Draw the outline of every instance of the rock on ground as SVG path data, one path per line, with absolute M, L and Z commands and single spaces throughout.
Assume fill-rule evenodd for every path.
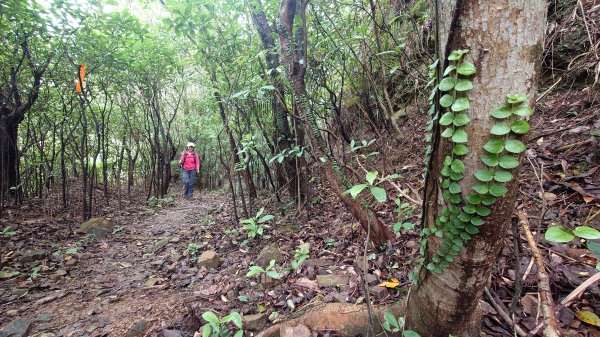
M 109 234 L 113 232 L 115 225 L 107 219 L 103 218 L 92 218 L 87 221 L 80 226 L 77 231 L 78 233 L 89 234 L 94 234 L 98 238 L 105 238 Z
M 29 336 L 32 326 L 32 322 L 28 320 L 24 319 L 17 319 L 12 321 L 0 330 L 0 337 L 24 337 Z

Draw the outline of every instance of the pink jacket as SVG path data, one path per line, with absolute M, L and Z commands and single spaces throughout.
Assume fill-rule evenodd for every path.
M 184 170 L 199 170 L 200 166 L 200 162 L 198 156 L 198 154 L 194 152 L 190 153 L 191 152 L 184 151 L 181 156 L 180 163 L 181 163 Z

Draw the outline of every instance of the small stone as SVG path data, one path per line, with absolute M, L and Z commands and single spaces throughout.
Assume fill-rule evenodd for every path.
M 209 269 L 212 268 L 216 269 L 220 266 L 221 262 L 219 257 L 215 251 L 210 250 L 202 253 L 202 254 L 198 259 L 198 265 L 202 267 L 205 267 Z
M 43 312 L 36 316 L 36 318 L 32 321 L 35 323 L 46 323 L 50 322 L 53 318 L 53 313 L 49 312 Z
M 46 258 L 46 253 L 44 250 L 38 249 L 32 249 L 34 250 L 29 250 L 23 254 L 19 261 L 22 263 L 28 263 L 30 262 L 42 260 Z
M 271 288 L 275 285 L 275 279 L 274 279 L 269 276 L 262 274 L 258 277 L 260 277 L 260 281 L 261 287 L 265 290 Z
M 142 320 L 133 325 L 128 331 L 126 336 L 129 337 L 139 337 L 144 336 L 145 332 L 150 329 L 154 322 L 150 321 Z
M 294 327 L 288 326 L 281 326 L 280 331 L 280 336 L 283 337 L 311 337 L 311 332 L 306 326 L 302 325 L 299 325 Z
M 282 262 L 284 259 L 282 252 L 276 244 L 272 244 L 265 247 L 260 253 L 255 262 L 256 265 L 263 267 L 269 266 L 271 260 L 275 260 L 276 263 Z
M 268 317 L 264 314 L 256 314 L 252 315 L 245 315 L 242 317 L 243 325 L 244 330 L 257 331 L 263 330 L 263 329 L 266 325 L 268 322 Z
M 0 337 L 24 337 L 29 336 L 32 326 L 32 322 L 28 320 L 24 319 L 16 319 L 7 324 L 5 327 L 0 330 Z
M 321 287 L 327 287 L 341 285 L 345 285 L 349 284 L 350 279 L 350 275 L 340 275 L 331 274 L 327 275 L 317 275 L 317 282 L 320 288 Z
M 371 295 L 372 293 L 376 300 L 381 300 L 383 299 L 389 295 L 388 289 L 384 287 L 378 286 L 371 286 L 370 289 Z
M 59 269 L 54 273 L 58 276 L 62 276 L 60 277 L 67 275 L 67 271 L 66 271 L 63 269 Z
M 15 309 L 10 309 L 12 310 L 9 310 L 5 313 L 9 316 L 17 316 L 19 312 L 19 311 Z
M 77 230 L 76 233 L 89 234 L 94 234 L 98 238 L 106 238 L 108 234 L 112 233 L 114 229 L 114 224 L 107 219 L 103 218 L 91 218 L 91 219 L 82 224 Z
M 183 336 L 180 331 L 176 330 L 163 330 L 163 337 L 181 337 Z
M 358 257 L 357 257 L 354 263 L 354 265 L 357 270 L 362 272 L 363 271 L 368 270 L 368 262 L 365 258 L 364 256 L 360 256 Z
M 308 267 L 308 266 L 321 267 L 330 266 L 334 264 L 334 261 L 327 259 L 322 258 L 319 258 L 315 259 L 309 259 L 305 260 L 303 264 Z
M 178 237 L 173 237 L 168 241 L 171 243 L 178 243 L 180 240 L 180 238 Z
M 377 276 L 373 274 L 367 274 L 365 277 L 365 279 L 368 285 L 372 286 L 378 284 L 379 282 L 379 280 Z

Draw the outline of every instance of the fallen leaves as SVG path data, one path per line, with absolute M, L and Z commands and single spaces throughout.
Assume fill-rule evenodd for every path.
M 600 327 L 600 318 L 594 313 L 589 311 L 581 310 L 582 311 L 577 311 L 575 314 L 578 319 L 585 323 L 599 327 Z

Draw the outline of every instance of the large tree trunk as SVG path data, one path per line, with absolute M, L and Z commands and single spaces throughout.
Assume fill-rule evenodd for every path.
M 466 59 L 476 65 L 477 72 L 472 79 L 474 88 L 466 93 L 470 103 L 469 116 L 471 121 L 464 130 L 469 134 L 468 145 L 470 151 L 463 159 L 465 166 L 464 177 L 459 184 L 465 196 L 476 182 L 474 172 L 485 167 L 480 160 L 484 153 L 483 146 L 491 137 L 489 131 L 494 122 L 489 113 L 505 104 L 507 94 L 524 93 L 529 97 L 528 105 L 533 106 L 536 89 L 536 71 L 541 56 L 543 35 L 545 27 L 546 0 L 513 1 L 509 0 L 492 1 L 474 0 L 455 1 L 443 1 L 440 10 L 440 59 L 446 60 L 450 51 L 460 49 L 471 49 Z M 419 276 L 420 282 L 411 289 L 407 310 L 407 326 L 424 336 L 446 337 L 450 334 L 458 336 L 479 337 L 482 315 L 479 302 L 484 288 L 488 283 L 492 268 L 504 241 L 516 198 L 517 184 L 515 179 L 505 185 L 510 191 L 491 206 L 491 214 L 479 228 L 480 232 L 464 243 L 464 246 L 448 267 L 437 273 L 422 267 Z M 445 156 L 449 154 L 451 148 L 447 138 L 439 138 L 439 127 L 433 136 L 440 141 L 432 146 L 434 150 L 426 184 L 424 207 L 424 227 L 432 228 L 436 226 L 434 221 L 444 206 L 441 196 L 440 173 Z M 429 236 L 424 264 L 431 261 L 442 241 L 435 236 Z

